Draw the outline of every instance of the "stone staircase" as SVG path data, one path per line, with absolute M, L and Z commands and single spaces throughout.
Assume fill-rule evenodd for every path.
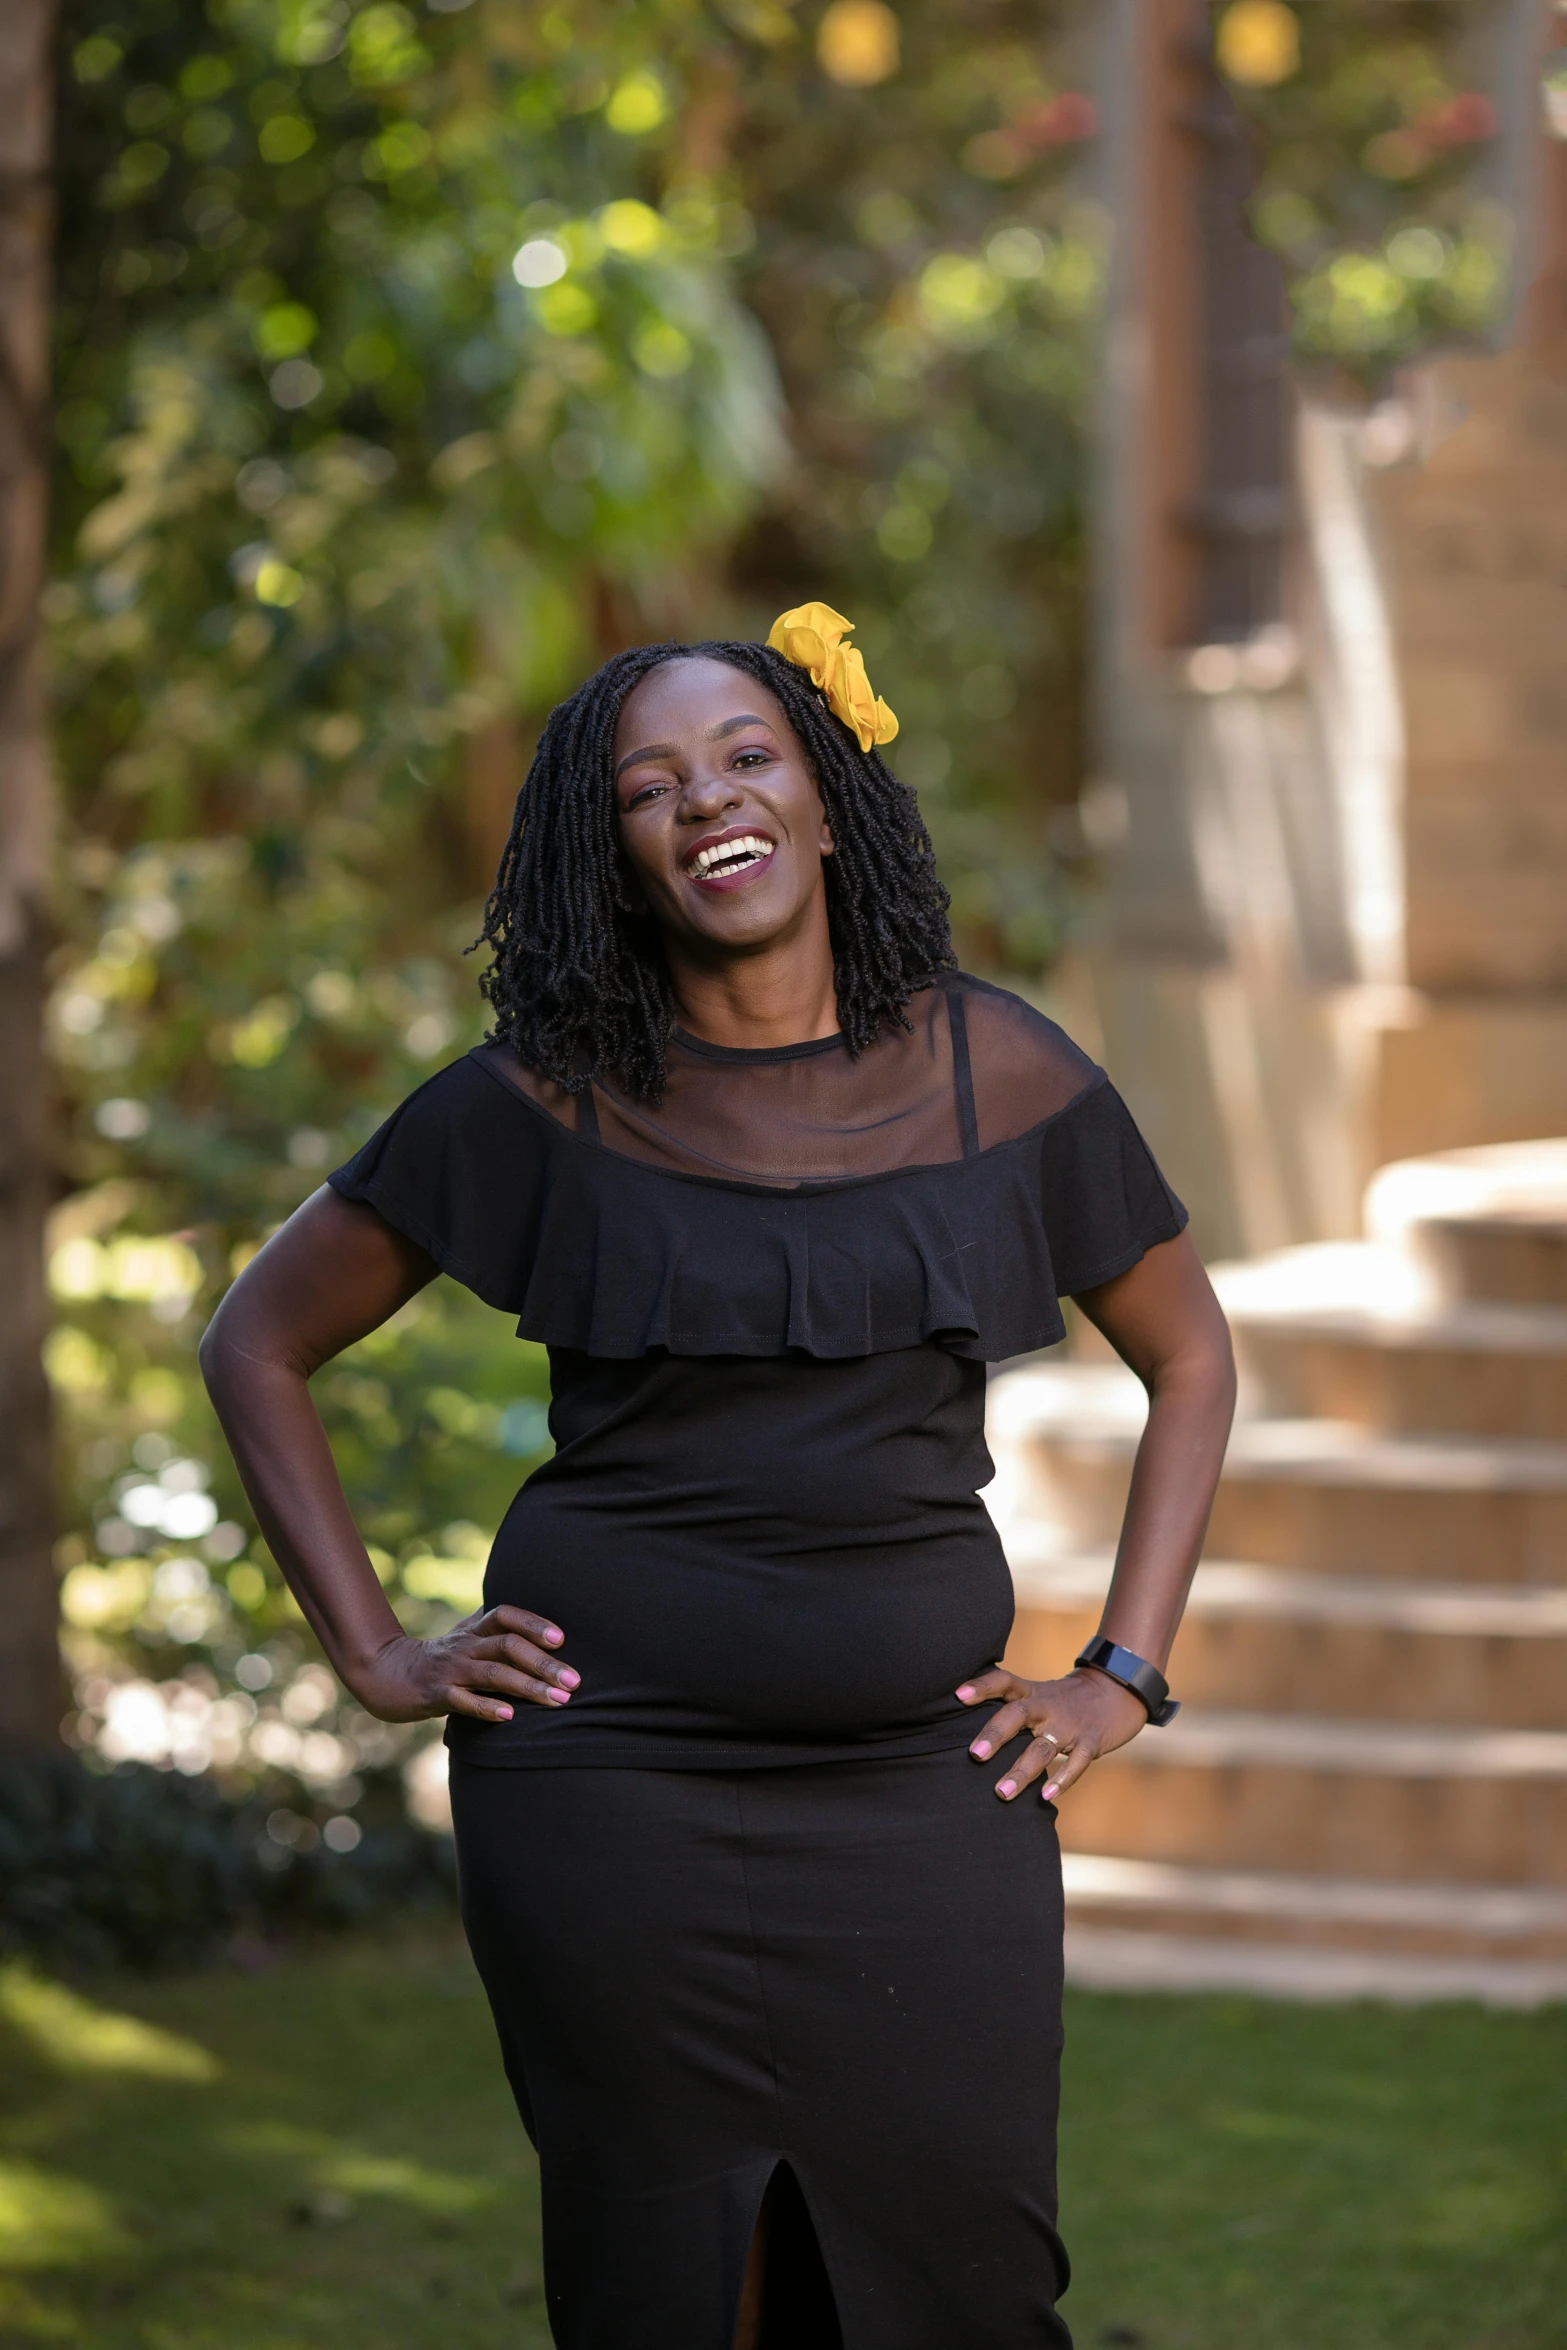
M 1473 1998 L 1520 2006 L 1567 1998 L 1567 1140 L 1456 1152 L 1383 1169 L 1368 1191 L 1365 1241 L 1296 1248 L 1215 1271 L 1242 1364 L 1242 1405 L 1191 1603 L 1169 1670 L 1181 1717 L 1096 1767 L 1062 1805 L 1070 1969 L 1076 1979 L 1110 1986 L 1241 1989 L 1300 1997 Z M 1036 1677 L 1062 1671 L 1097 1621 L 1145 1405 L 1141 1386 L 1083 1330 L 1069 1360 L 1025 1363 L 992 1383 L 989 1432 L 999 1474 L 990 1498 L 1014 1571 L 1020 1608 L 1009 1660 Z

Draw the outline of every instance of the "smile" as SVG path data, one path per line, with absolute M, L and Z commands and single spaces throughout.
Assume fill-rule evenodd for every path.
M 692 880 L 708 883 L 733 880 L 758 868 L 772 857 L 776 844 L 767 836 L 755 833 L 742 833 L 702 846 L 688 862 L 686 869 Z

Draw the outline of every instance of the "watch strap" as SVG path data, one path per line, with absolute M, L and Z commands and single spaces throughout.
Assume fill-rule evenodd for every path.
M 1101 1635 L 1089 1642 L 1075 1660 L 1076 1666 L 1095 1669 L 1128 1689 L 1144 1704 L 1151 1725 L 1163 1727 L 1172 1721 L 1180 1709 L 1179 1702 L 1170 1697 L 1168 1681 L 1158 1668 L 1132 1651 Z

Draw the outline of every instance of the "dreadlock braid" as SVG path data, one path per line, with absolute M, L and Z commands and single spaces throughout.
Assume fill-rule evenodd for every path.
M 818 782 L 836 849 L 824 869 L 840 1028 L 850 1051 L 858 1056 L 884 1028 L 905 1025 L 909 996 L 954 964 L 947 917 L 948 904 L 914 792 L 873 751 L 864 754 L 803 671 L 766 646 L 743 642 L 651 645 L 618 654 L 550 714 L 521 793 L 482 928 L 495 957 L 480 985 L 496 1016 L 491 1038 L 509 1041 L 530 1066 L 569 1091 L 582 1091 L 594 1076 L 611 1075 L 629 1091 L 654 1101 L 661 1097 L 673 1009 L 668 967 L 655 923 L 632 905 L 621 861 L 612 771 L 614 733 L 625 697 L 656 667 L 683 658 L 720 659 L 766 686 L 781 706 Z

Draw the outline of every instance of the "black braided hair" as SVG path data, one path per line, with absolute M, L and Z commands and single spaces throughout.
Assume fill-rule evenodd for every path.
M 719 659 L 764 684 L 780 704 L 818 782 L 835 845 L 825 876 L 840 1028 L 850 1052 L 858 1056 L 886 1027 L 905 1026 L 909 996 L 955 964 L 947 918 L 949 906 L 914 792 L 836 719 L 806 673 L 766 646 L 747 642 L 652 645 L 619 653 L 550 714 L 521 793 L 482 928 L 495 959 L 479 983 L 495 1015 L 490 1041 L 508 1041 L 527 1064 L 569 1091 L 582 1091 L 593 1077 L 612 1076 L 628 1091 L 656 1102 L 661 1097 L 673 1015 L 669 974 L 656 924 L 633 908 L 619 847 L 611 749 L 627 694 L 655 668 L 685 658 Z

